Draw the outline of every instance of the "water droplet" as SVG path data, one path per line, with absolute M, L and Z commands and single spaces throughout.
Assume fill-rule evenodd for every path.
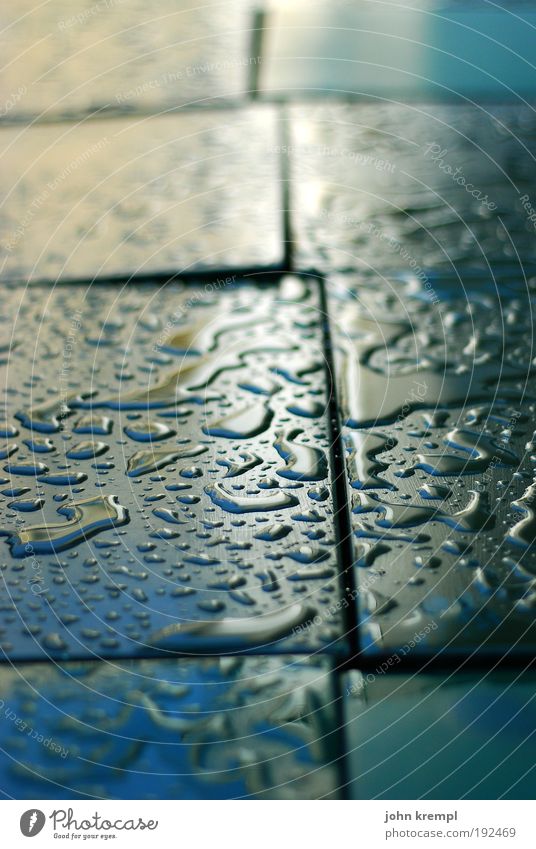
M 279 431 L 274 446 L 280 455 L 286 462 L 286 467 L 276 470 L 279 476 L 293 480 L 318 481 L 327 478 L 327 459 L 322 449 L 296 442 L 295 438 L 304 431 L 297 429 L 292 429 L 285 433 Z
M 161 449 L 155 449 L 151 448 L 138 451 L 128 460 L 127 473 L 129 477 L 138 477 L 156 471 L 181 459 L 197 456 L 203 453 L 207 450 L 206 446 L 200 444 L 186 448 L 171 450 L 169 448 Z
M 151 442 L 158 441 L 172 437 L 176 432 L 163 422 L 146 420 L 145 423 L 138 423 L 125 426 L 124 431 L 128 437 L 136 441 L 145 442 Z
M 102 531 L 125 524 L 129 519 L 127 510 L 118 503 L 113 495 L 94 497 L 60 507 L 57 512 L 67 517 L 67 522 L 19 528 L 13 533 L 4 531 L 1 533 L 7 534 L 12 556 L 18 558 L 28 557 L 28 553 L 49 554 L 61 551 L 72 547 Z
M 67 453 L 68 458 L 81 460 L 90 459 L 100 456 L 106 452 L 109 447 L 106 443 L 99 441 L 85 441 L 79 443 L 71 448 Z
M 205 487 L 205 491 L 209 496 L 213 502 L 227 511 L 232 513 L 259 512 L 278 510 L 294 506 L 298 503 L 298 499 L 289 493 L 279 490 L 268 495 L 263 494 L 255 496 L 239 496 L 234 493 L 227 492 L 221 483 L 217 483 L 212 486 Z

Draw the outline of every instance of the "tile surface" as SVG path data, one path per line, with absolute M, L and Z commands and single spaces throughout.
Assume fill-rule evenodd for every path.
M 184 272 L 194 270 L 263 267 L 281 264 L 282 256 L 278 163 L 274 151 L 275 115 L 269 107 L 238 112 L 221 110 L 141 119 L 93 120 L 78 124 L 61 124 L 0 130 L 0 160 L 2 164 L 4 194 L 0 215 L 3 255 L 0 274 L 6 279 L 40 280 L 77 279 Z
M 240 97 L 249 87 L 249 76 L 257 61 L 250 53 L 253 19 L 250 3 L 245 0 L 196 6 L 183 0 L 165 0 L 152 9 L 140 0 L 103 0 L 91 3 L 80 0 L 59 0 L 37 3 L 32 0 L 21 0 L 16 5 L 3 9 L 0 42 L 2 54 L 4 94 L 0 120 L 5 121 L 81 118 L 93 112 L 159 111 L 185 105 L 195 106 L 212 105 L 223 99 Z
M 290 142 L 284 153 L 290 158 L 291 200 L 298 266 L 333 270 L 356 269 L 418 273 L 427 269 L 487 268 L 497 262 L 514 266 L 521 272 L 524 261 L 534 262 L 536 206 L 534 195 L 536 120 L 531 108 L 409 105 L 377 103 L 360 105 L 292 107 L 288 112 Z
M 137 656 L 155 652 L 211 653 L 245 651 L 342 649 L 342 619 L 331 488 L 329 416 L 321 318 L 316 281 L 287 277 L 272 286 L 266 275 L 255 282 L 233 285 L 234 278 L 204 284 L 63 286 L 6 289 L 4 296 L 4 335 L 12 352 L 3 356 L 6 415 L 0 472 L 2 572 L 0 633 L 3 650 L 10 658 L 114 656 Z
M 534 288 L 520 281 L 482 277 L 383 280 L 377 277 L 343 275 L 330 281 L 329 298 L 346 457 L 354 555 L 356 561 L 362 649 L 367 653 L 391 653 L 412 643 L 407 653 L 422 654 L 533 652 L 536 642 L 534 608 L 536 580 L 534 501 L 534 444 L 533 329 Z
M 340 751 L 334 706 L 334 692 L 327 663 L 292 659 L 228 659 L 144 661 L 116 664 L 101 663 L 21 666 L 3 670 L 0 682 L 0 745 L 10 756 L 3 755 L 0 768 L 0 792 L 16 798 L 65 799 L 106 798 L 121 799 L 334 798 L 341 783 L 338 773 Z
M 417 3 L 371 1 L 311 0 L 307 2 L 276 3 L 267 16 L 260 87 L 267 95 L 281 98 L 370 96 L 375 95 L 391 99 L 514 99 L 536 95 L 536 73 L 533 63 L 533 30 L 536 19 L 534 4 L 489 4 L 467 0 L 462 3 L 437 2 Z
M 345 679 L 345 734 L 350 763 L 352 797 L 359 799 L 514 799 L 532 799 L 536 751 L 534 728 L 534 674 L 529 672 L 496 672 L 480 676 L 463 672 L 442 676 L 429 674 L 411 677 L 395 674 L 351 672 Z M 392 828 L 404 828 L 404 823 L 392 822 Z

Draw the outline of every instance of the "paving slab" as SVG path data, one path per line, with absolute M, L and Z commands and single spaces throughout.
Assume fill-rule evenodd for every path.
M 185 106 L 196 107 L 241 100 L 250 88 L 250 80 L 259 65 L 259 57 L 251 50 L 254 43 L 254 18 L 251 3 L 243 0 L 196 6 L 182 0 L 165 0 L 152 9 L 139 0 L 99 0 L 91 4 L 81 0 L 58 0 L 37 4 L 30 0 L 21 0 L 17 5 L 3 11 L 0 41 L 3 60 L 3 93 L 0 122 L 82 119 L 93 113 L 158 112 Z
M 9 659 L 72 658 L 280 651 L 343 651 L 347 602 L 343 605 L 333 503 L 328 373 L 324 353 L 323 324 L 317 281 L 288 275 L 279 280 L 263 275 L 243 282 L 232 276 L 202 283 L 10 287 L 3 292 L 3 381 L 5 395 L 2 456 L 0 467 L 2 582 L 0 589 L 0 635 L 4 656 Z
M 306 2 L 269 4 L 263 40 L 263 60 L 260 70 L 260 89 L 267 96 L 281 99 L 312 98 L 359 98 L 373 95 L 393 100 L 496 100 L 533 98 L 536 93 L 536 71 L 533 64 L 533 32 L 536 16 L 532 3 L 499 4 L 470 0 L 463 2 L 422 2 L 410 5 L 400 0 L 388 3 L 371 0 Z
M 0 790 L 4 796 L 17 798 L 64 799 L 300 799 L 337 798 L 340 785 L 340 744 L 333 683 L 327 662 L 283 659 L 251 658 L 50 664 L 31 664 L 3 669 L 0 687 L 0 744 L 4 752 L 0 769 Z
M 46 281 L 142 276 L 198 271 L 281 266 L 283 256 L 279 164 L 275 151 L 276 117 L 271 107 L 240 110 L 222 110 L 134 119 L 90 120 L 83 122 L 0 129 L 0 157 L 3 175 L 3 199 L 0 215 L 3 254 L 0 274 L 5 280 Z
M 533 188 L 536 172 L 536 117 L 531 107 L 499 106 L 463 106 L 374 102 L 368 104 L 295 106 L 288 109 L 288 143 L 281 151 L 289 158 L 292 223 L 296 244 L 297 266 L 344 270 L 405 271 L 418 274 L 428 270 L 486 269 L 498 263 L 511 266 L 523 275 L 525 266 L 534 266 L 536 206 Z
M 361 275 L 332 277 L 328 289 L 351 517 L 351 539 L 357 579 L 361 650 L 366 657 L 397 652 L 409 662 L 422 656 L 447 659 L 457 654 L 475 662 L 488 655 L 533 656 L 536 643 L 534 608 L 536 580 L 534 501 L 535 493 L 533 283 L 502 276 L 432 277 L 423 282 L 414 277 L 384 278 Z
M 534 730 L 534 673 L 529 671 L 497 671 L 483 675 L 460 671 L 447 675 L 432 674 L 409 676 L 371 671 L 365 673 L 353 672 L 345 678 L 345 733 L 351 773 L 351 795 L 357 799 L 415 800 L 476 799 L 532 799 L 536 748 Z M 396 811 L 389 811 L 394 815 L 384 827 L 400 831 L 417 828 L 417 823 L 395 819 Z M 441 828 L 446 824 L 439 822 L 421 822 L 418 827 Z

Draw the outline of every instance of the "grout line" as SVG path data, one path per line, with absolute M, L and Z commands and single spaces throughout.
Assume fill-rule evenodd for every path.
M 199 115 L 206 113 L 227 111 L 232 112 L 246 111 L 252 107 L 251 100 L 243 95 L 234 97 L 222 95 L 220 96 L 187 103 L 156 108 L 139 106 L 130 110 L 116 108 L 108 104 L 96 108 L 91 112 L 78 112 L 52 113 L 48 115 L 23 114 L 0 120 L 0 130 L 15 129 L 37 129 L 44 126 L 69 124 L 78 125 L 100 121 L 113 120 L 133 121 L 166 116 Z M 277 108 L 279 103 L 266 103 L 267 108 L 273 107 Z
M 329 421 L 331 433 L 331 456 L 333 472 L 334 522 L 337 541 L 340 577 L 343 583 L 342 589 L 343 594 L 348 591 L 353 600 L 346 609 L 344 617 L 345 625 L 345 636 L 349 641 L 353 659 L 357 656 L 359 649 L 357 615 L 357 600 L 355 567 L 353 561 L 352 536 L 344 454 L 341 432 L 341 423 L 338 403 L 332 340 L 325 280 L 322 276 L 319 281 L 321 304 L 323 319 L 324 345 L 329 385 Z
M 283 113 L 279 115 L 278 132 L 281 151 L 279 160 L 280 166 L 281 195 L 283 219 L 284 259 L 284 265 L 287 271 L 293 271 L 294 267 L 294 238 L 291 220 L 291 179 L 290 158 L 283 152 L 289 149 L 290 142 L 288 128 L 287 116 Z
M 343 657 L 321 650 L 314 651 L 291 647 L 276 651 L 256 651 L 252 649 L 241 652 L 173 653 L 161 654 L 154 652 L 135 655 L 120 655 L 92 657 L 39 656 L 41 657 L 9 659 L 4 652 L 0 659 L 0 669 L 49 664 L 64 666 L 66 664 L 89 664 L 115 662 L 121 663 L 125 662 L 134 663 L 149 661 L 160 662 L 182 660 L 194 662 L 202 660 L 229 657 L 243 659 L 264 657 L 273 659 L 304 658 L 322 659 L 333 665 L 332 674 L 339 677 L 351 670 L 363 672 L 375 672 L 380 677 L 378 667 L 392 655 L 387 653 L 361 656 L 345 661 Z M 519 654 L 492 654 L 473 657 L 460 653 L 443 657 L 439 655 L 419 655 L 408 662 L 403 660 L 397 666 L 381 674 L 392 677 L 418 673 L 425 675 L 444 674 L 481 674 L 498 671 L 518 669 L 536 672 L 536 661 L 533 655 L 527 653 Z
M 263 60 L 264 26 L 266 14 L 264 9 L 257 9 L 253 11 L 253 20 L 251 32 L 250 53 L 250 58 L 255 58 L 255 62 L 249 64 L 248 80 L 249 99 L 253 101 L 258 100 L 259 90 L 260 67 Z
M 212 266 L 205 270 L 193 268 L 175 272 L 171 270 L 148 273 L 133 272 L 125 274 L 94 276 L 75 278 L 61 277 L 39 278 L 32 280 L 7 276 L 0 278 L 0 285 L 26 286 L 30 289 L 43 288 L 49 290 L 51 286 L 71 287 L 99 285 L 153 284 L 160 287 L 177 281 L 187 285 L 197 285 L 201 282 L 216 282 L 224 277 L 239 282 L 243 279 L 255 278 L 268 275 L 276 279 L 286 270 L 281 255 L 281 262 L 275 265 L 232 267 L 227 267 L 217 270 Z
M 277 108 L 295 105 L 304 107 L 318 105 L 325 107 L 336 105 L 353 105 L 358 106 L 363 103 L 377 102 L 382 103 L 386 100 L 373 95 L 346 96 L 326 94 L 324 90 L 319 90 L 317 95 L 307 96 L 307 92 L 300 92 L 294 97 L 287 92 L 279 96 L 273 92 L 263 93 L 259 91 L 260 66 L 263 58 L 261 53 L 264 29 L 262 29 L 264 17 L 263 13 L 257 13 L 260 21 L 258 34 L 252 31 L 251 51 L 257 49 L 260 62 L 252 63 L 247 82 L 249 90 L 246 94 L 215 96 L 171 106 L 163 106 L 159 109 L 137 106 L 131 110 L 116 108 L 110 103 L 95 108 L 92 112 L 78 111 L 37 115 L 33 113 L 23 113 L 19 115 L 11 115 L 0 120 L 0 130 L 29 129 L 52 125 L 122 119 L 128 121 L 168 115 L 180 116 L 182 112 L 191 115 L 214 111 L 244 111 L 256 104 Z M 419 106 L 464 105 L 463 101 L 444 99 L 437 100 L 427 98 L 422 101 L 412 100 L 405 103 L 408 107 Z M 509 99 L 501 100 L 494 99 L 485 102 L 485 106 L 519 106 L 518 101 Z
M 348 737 L 346 729 L 345 706 L 345 702 L 343 684 L 343 676 L 344 670 L 337 668 L 332 670 L 331 674 L 333 679 L 333 687 L 335 691 L 335 710 L 337 742 L 339 750 L 339 770 L 341 781 L 338 791 L 342 800 L 346 801 L 351 800 L 352 772 L 350 761 L 350 753 L 348 745 Z

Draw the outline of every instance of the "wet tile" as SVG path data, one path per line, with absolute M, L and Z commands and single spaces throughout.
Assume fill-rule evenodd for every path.
M 532 798 L 536 750 L 533 707 L 535 678 L 532 672 L 497 672 L 481 675 L 460 672 L 450 675 L 407 675 L 351 672 L 346 678 L 345 717 L 346 740 L 351 770 L 353 799 L 527 799 Z M 385 827 L 402 829 L 408 825 L 396 821 Z
M 4 338 L 12 340 L 2 352 L 7 407 L 0 474 L 2 570 L 0 635 L 3 648 L 10 658 L 128 656 L 172 652 L 203 653 L 324 649 L 331 652 L 344 648 L 331 484 L 328 393 L 317 282 L 286 276 L 278 283 L 263 275 L 261 284 L 228 278 L 190 285 L 186 283 L 9 288 L 3 296 Z
M 377 103 L 360 105 L 297 107 L 289 108 L 290 143 L 283 151 L 290 157 L 293 226 L 297 242 L 297 263 L 302 267 L 418 272 L 429 269 L 488 268 L 490 263 L 511 264 L 522 274 L 521 265 L 535 259 L 536 201 L 534 195 L 536 122 L 531 108 L 411 105 Z
M 341 783 L 338 772 L 340 752 L 334 702 L 334 692 L 328 664 L 288 658 L 284 661 L 266 658 L 144 661 L 107 664 L 103 662 L 54 666 L 49 664 L 2 668 L 0 676 L 0 743 L 3 753 L 0 775 L 0 791 L 15 798 L 112 798 L 127 799 L 314 798 L 335 797 Z
M 535 491 L 534 393 L 532 389 L 534 286 L 508 277 L 418 278 L 381 279 L 376 277 L 341 275 L 330 280 L 329 298 L 345 450 L 363 652 L 384 654 L 403 649 L 409 655 L 467 653 L 533 653 L 536 644 L 535 609 L 536 570 L 534 497 Z
M 110 0 L 89 4 L 81 0 L 59 0 L 38 4 L 30 0 L 21 0 L 16 7 L 4 11 L 0 41 L 4 65 L 3 86 L 4 97 L 0 117 L 4 121 L 82 118 L 93 112 L 159 111 L 182 106 L 204 106 L 226 99 L 239 99 L 250 87 L 249 80 L 259 61 L 249 48 L 253 42 L 253 16 L 250 3 L 245 0 L 195 7 L 185 1 L 165 0 L 152 9 L 139 0 Z
M 2 277 L 30 280 L 85 279 L 215 269 L 263 267 L 281 264 L 282 256 L 278 164 L 274 150 L 275 116 L 270 107 L 238 112 L 221 110 L 139 119 L 90 120 L 84 123 L 0 129 L 0 157 L 2 162 L 4 202 L 0 215 L 4 254 Z
M 533 45 L 532 32 L 536 19 L 534 3 L 516 4 L 515 11 L 483 2 L 427 2 L 411 8 L 404 2 L 389 3 L 388 11 L 382 2 L 330 2 L 314 0 L 306 3 L 277 3 L 267 17 L 264 39 L 264 60 L 261 67 L 261 88 L 267 95 L 281 98 L 378 96 L 390 99 L 486 99 L 504 100 L 535 96 L 536 74 L 532 64 Z

